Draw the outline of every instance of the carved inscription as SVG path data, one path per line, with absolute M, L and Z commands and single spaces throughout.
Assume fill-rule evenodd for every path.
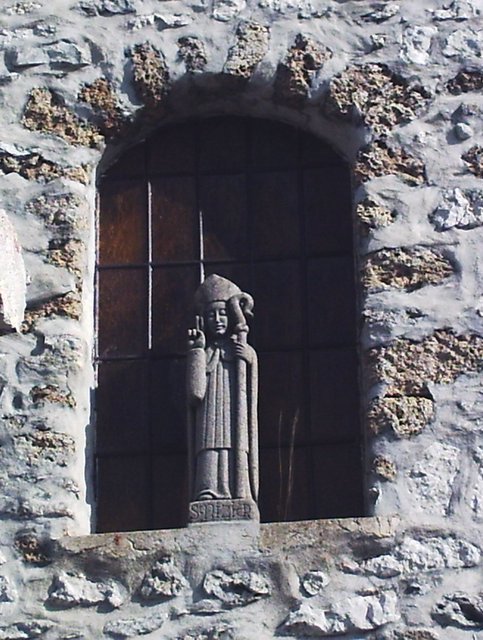
M 253 501 L 238 499 L 231 500 L 209 500 L 190 502 L 188 518 L 189 523 L 195 523 L 224 521 L 251 520 L 259 518 L 257 506 Z

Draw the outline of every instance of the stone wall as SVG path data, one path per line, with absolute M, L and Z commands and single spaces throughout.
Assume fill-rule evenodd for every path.
M 134 637 L 200 639 L 344 636 L 380 640 L 476 639 L 483 626 L 480 553 L 483 512 L 483 468 L 481 371 L 483 367 L 482 244 L 483 229 L 482 0 L 387 1 L 345 0 L 3 0 L 0 22 L 0 199 L 0 393 L 1 495 L 0 639 Z M 96 171 L 158 126 L 177 119 L 225 113 L 270 117 L 297 125 L 330 142 L 354 167 L 354 224 L 360 273 L 364 410 L 366 416 L 368 513 L 376 519 L 263 526 L 261 536 L 242 530 L 237 538 L 228 526 L 146 534 L 76 537 L 90 531 L 91 390 L 96 386 L 90 359 L 93 342 L 93 277 Z

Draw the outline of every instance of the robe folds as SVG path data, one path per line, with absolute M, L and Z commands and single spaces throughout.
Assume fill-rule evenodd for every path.
M 189 427 L 189 442 L 192 460 L 192 470 L 196 472 L 196 458 L 201 451 L 226 449 L 250 455 L 258 456 L 256 440 L 258 428 L 257 421 L 257 357 L 255 351 L 248 345 L 248 349 L 252 351 L 252 362 L 244 364 L 246 371 L 244 389 L 239 388 L 237 366 L 240 361 L 235 355 L 233 342 L 227 338 L 210 343 L 205 349 L 196 348 L 189 351 L 187 357 L 187 378 L 188 401 L 190 408 L 188 417 Z M 237 414 L 237 401 L 241 397 L 246 404 L 246 414 L 248 423 L 240 429 L 239 418 Z M 255 487 L 258 479 L 253 478 L 250 484 Z

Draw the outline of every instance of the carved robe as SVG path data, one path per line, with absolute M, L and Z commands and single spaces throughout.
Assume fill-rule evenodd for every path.
M 208 450 L 228 450 L 247 456 L 245 469 L 237 472 L 246 474 L 247 493 L 256 500 L 258 489 L 258 459 L 254 464 L 250 464 L 250 452 L 254 457 L 258 455 L 257 430 L 257 359 L 255 351 L 248 345 L 253 358 L 251 363 L 242 362 L 241 365 L 247 369 L 243 387 L 239 384 L 238 375 L 240 360 L 235 358 L 233 344 L 230 339 L 224 338 L 208 345 L 205 350 L 197 348 L 188 351 L 188 402 L 191 408 L 188 415 L 190 445 L 193 461 L 193 472 L 196 479 L 197 467 L 196 459 L 200 452 Z M 240 424 L 238 413 L 239 401 L 246 403 L 247 425 Z M 233 494 L 233 468 L 227 481 Z

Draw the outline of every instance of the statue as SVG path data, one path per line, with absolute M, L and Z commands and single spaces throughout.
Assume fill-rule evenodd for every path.
M 257 499 L 258 495 L 258 426 L 257 421 L 258 367 L 256 351 L 247 343 L 248 319 L 252 317 L 253 299 L 232 282 L 217 275 L 210 275 L 200 286 L 195 294 L 196 326 L 188 331 L 187 376 L 188 438 L 190 465 L 190 496 L 189 523 L 221 520 L 258 519 Z

